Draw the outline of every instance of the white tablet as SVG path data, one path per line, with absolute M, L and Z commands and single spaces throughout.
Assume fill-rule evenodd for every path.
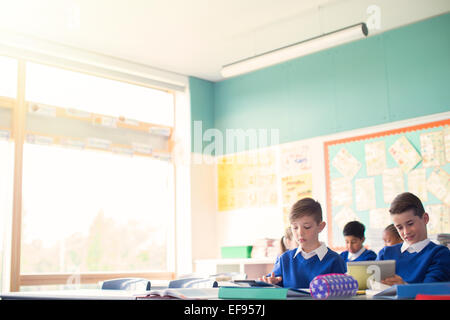
M 347 274 L 353 276 L 358 283 L 358 290 L 364 290 L 368 288 L 368 282 L 373 279 L 378 282 L 387 278 L 395 275 L 395 260 L 382 260 L 378 261 L 372 260 L 374 261 L 365 261 L 347 262 Z

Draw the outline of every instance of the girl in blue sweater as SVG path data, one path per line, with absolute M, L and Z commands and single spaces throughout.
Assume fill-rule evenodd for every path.
M 378 254 L 377 260 L 396 260 L 396 275 L 383 281 L 384 284 L 390 285 L 410 283 L 443 282 L 450 281 L 450 251 L 447 247 L 433 243 L 428 239 L 426 226 L 429 221 L 429 216 L 425 211 L 420 199 L 412 193 L 406 192 L 397 196 L 393 201 L 389 211 L 394 224 L 404 242 L 401 244 L 385 247 Z

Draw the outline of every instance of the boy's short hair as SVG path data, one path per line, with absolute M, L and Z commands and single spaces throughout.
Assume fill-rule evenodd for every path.
M 405 192 L 396 196 L 392 202 L 389 210 L 390 214 L 400 214 L 407 211 L 412 210 L 414 211 L 414 215 L 419 216 L 421 219 L 425 211 L 423 205 L 421 201 L 418 197 L 413 194 L 409 192 Z
M 289 220 L 291 223 L 295 220 L 304 216 L 312 216 L 318 224 L 322 222 L 322 211 L 320 203 L 311 198 L 303 198 L 295 203 L 292 207 L 289 216 Z
M 352 236 L 356 237 L 360 239 L 364 238 L 365 226 L 361 223 L 358 221 L 353 221 L 349 222 L 344 226 L 343 233 L 344 236 Z

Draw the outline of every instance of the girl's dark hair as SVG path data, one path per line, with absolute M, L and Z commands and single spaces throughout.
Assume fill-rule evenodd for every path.
M 394 225 L 395 224 L 391 224 L 387 226 L 384 231 L 391 232 L 398 240 L 402 240 L 402 239 Z
M 344 236 L 352 236 L 356 237 L 360 239 L 364 238 L 365 226 L 361 223 L 357 221 L 351 221 L 344 226 L 343 233 Z

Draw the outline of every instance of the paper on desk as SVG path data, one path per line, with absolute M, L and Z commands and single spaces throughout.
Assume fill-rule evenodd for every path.
M 369 289 L 366 290 L 366 295 L 371 296 L 372 296 L 381 292 L 385 290 L 390 288 L 391 286 L 383 284 L 383 283 L 376 281 L 373 279 L 369 279 L 368 281 L 368 285 Z

